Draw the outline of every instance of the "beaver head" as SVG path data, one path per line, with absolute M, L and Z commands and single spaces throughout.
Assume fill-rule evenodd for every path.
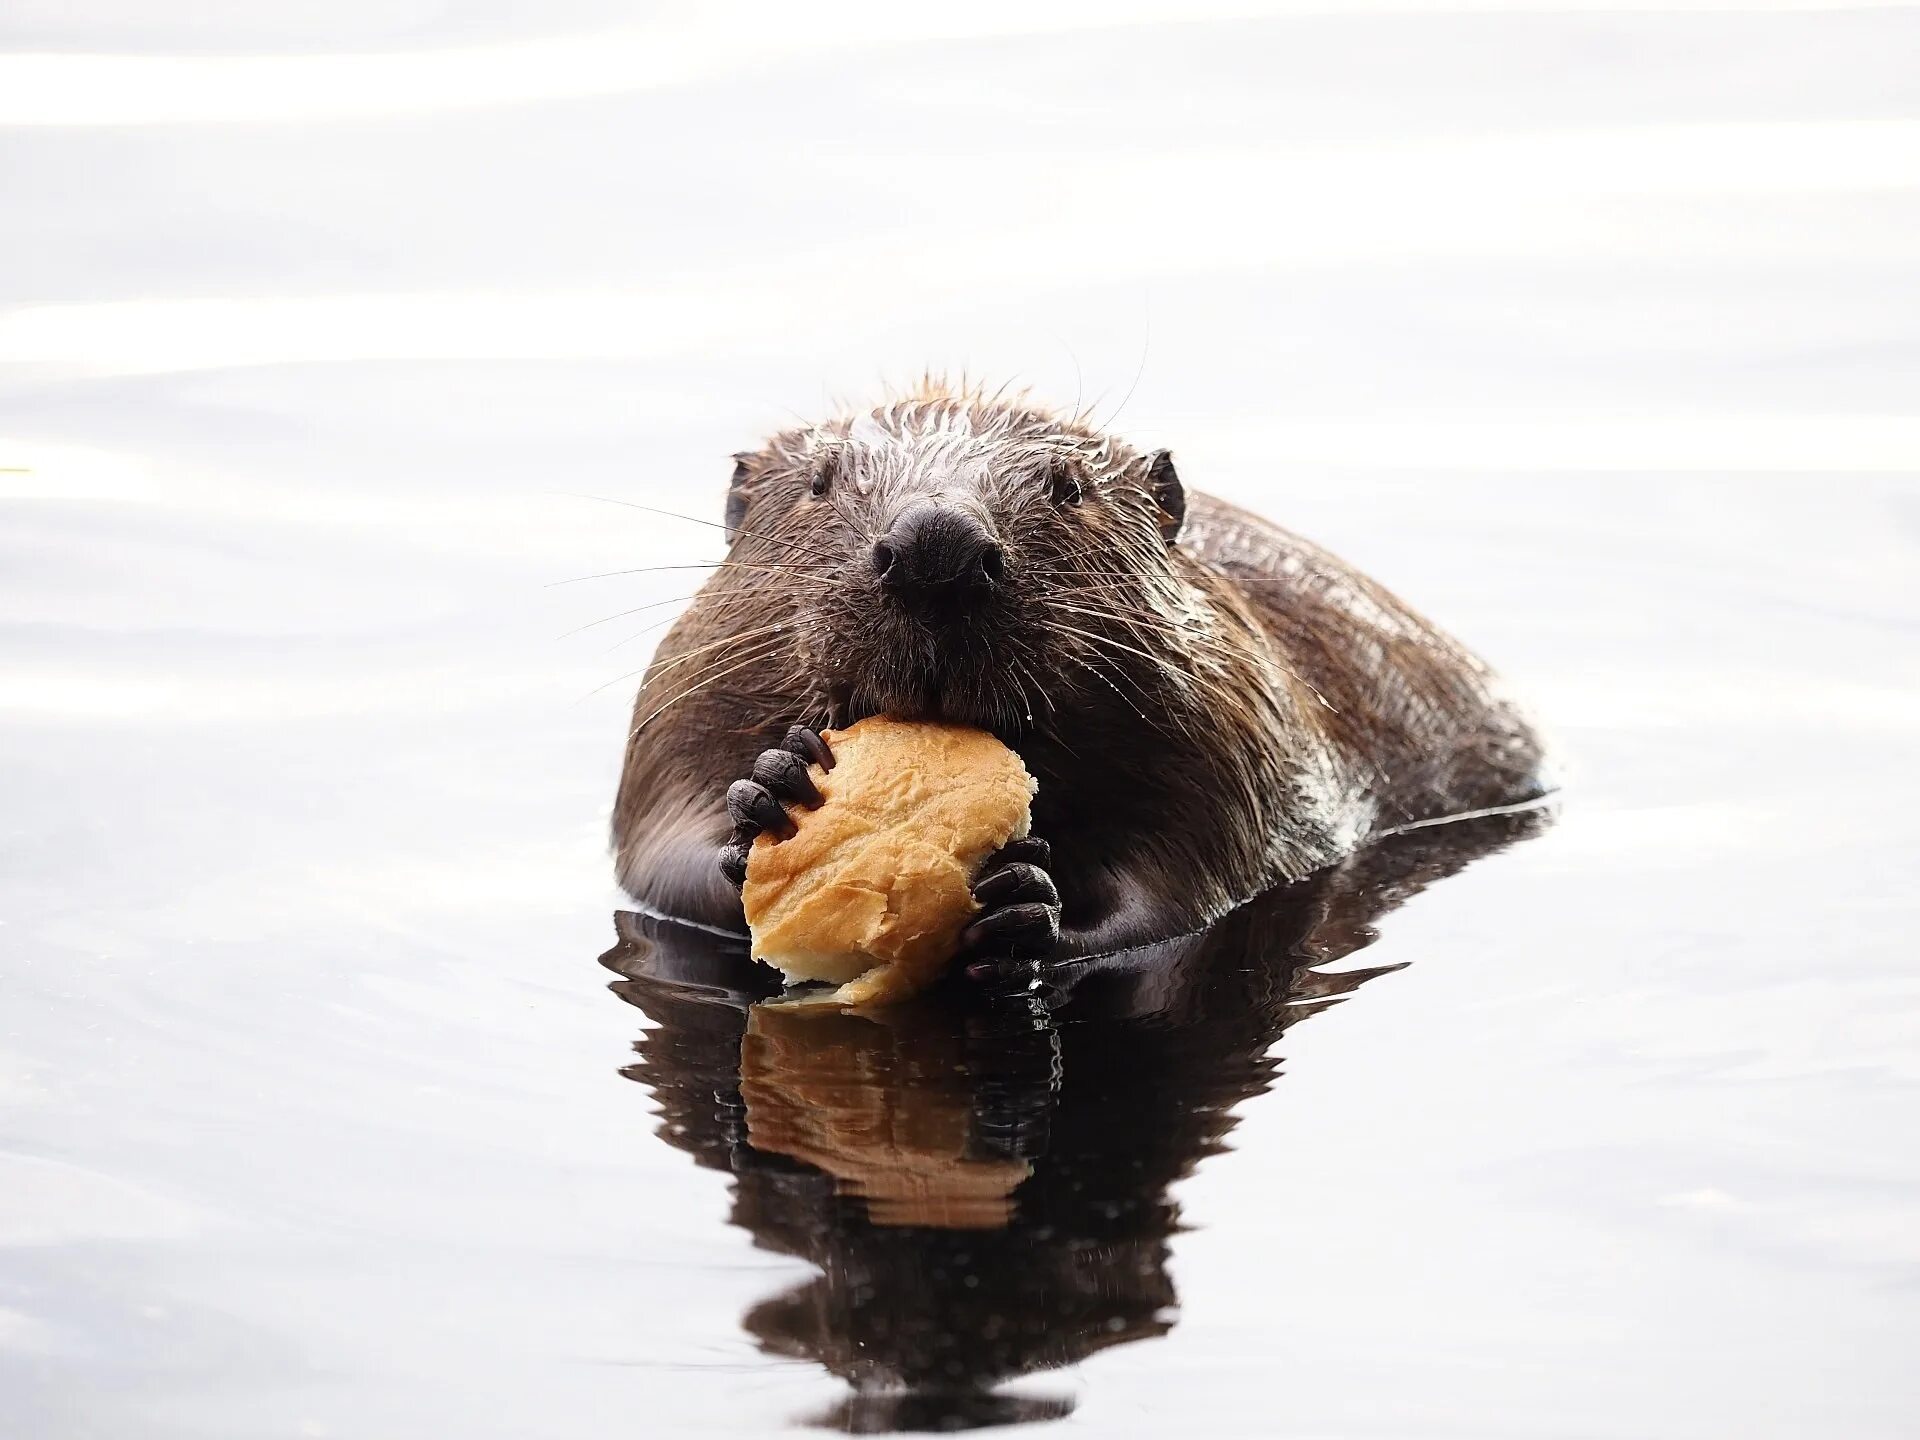
M 1169 556 L 1186 509 L 1182 488 L 1168 452 L 1141 453 L 1090 427 L 1082 416 L 1062 416 L 1025 400 L 929 383 L 904 399 L 775 436 L 763 449 L 738 455 L 725 515 L 734 547 L 718 581 L 793 611 L 792 634 L 836 724 L 878 712 L 976 725 L 1008 735 L 1052 725 L 1090 697 L 1134 703 L 1126 677 L 1144 633 L 1160 634 L 1180 607 L 1180 589 Z

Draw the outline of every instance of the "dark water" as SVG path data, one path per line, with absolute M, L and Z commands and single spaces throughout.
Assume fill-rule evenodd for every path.
M 33 1438 L 715 1435 L 1029 1421 L 1035 1433 L 1535 1440 L 1902 1440 L 1920 1427 L 1920 842 L 1920 118 L 1912 9 L 1462 12 L 1239 6 L 700 7 L 45 3 L 0 6 L 0 1434 Z M 1091 399 L 1136 444 L 1173 447 L 1188 483 L 1255 507 L 1349 557 L 1490 657 L 1555 735 L 1567 785 L 1553 825 L 1429 831 L 1153 958 L 1090 968 L 1044 1007 L 923 1004 L 868 1020 L 749 1009 L 751 976 L 714 938 L 625 917 L 604 849 L 632 669 L 703 570 L 566 578 L 717 558 L 712 531 L 568 496 L 626 496 L 718 520 L 731 450 L 930 362 Z

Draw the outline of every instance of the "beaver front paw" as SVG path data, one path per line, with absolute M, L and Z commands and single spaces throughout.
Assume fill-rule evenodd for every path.
M 988 860 L 973 888 L 974 898 L 984 909 L 962 934 L 962 950 L 974 957 L 965 969 L 968 977 L 981 983 L 1029 983 L 1058 947 L 1061 929 L 1061 906 L 1058 891 L 1048 871 L 1050 848 L 1045 840 L 1031 837 L 1009 843 Z
M 761 752 L 753 764 L 751 778 L 734 781 L 726 793 L 726 808 L 735 828 L 732 837 L 720 848 L 719 867 L 724 877 L 737 889 L 745 883 L 748 850 L 756 836 L 764 831 L 781 840 L 794 833 L 795 827 L 784 806 L 793 805 L 813 808 L 823 800 L 808 770 L 812 763 L 830 771 L 835 763 L 830 749 L 817 731 L 798 725 L 792 727 L 780 744 Z

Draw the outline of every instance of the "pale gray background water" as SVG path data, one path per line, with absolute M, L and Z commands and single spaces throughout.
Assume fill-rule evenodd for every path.
M 1904 1437 L 1920 1426 L 1920 979 L 1913 960 L 1920 706 L 1920 17 L 1907 7 L 1511 8 L 1152 4 L 667 11 L 624 5 L 10 3 L 0 22 L 0 794 L 0 1429 L 21 1437 L 761 1434 L 830 1405 L 837 1381 L 753 1350 L 739 1316 L 806 1273 L 726 1224 L 725 1180 L 657 1140 L 646 1090 L 617 1076 L 641 1023 L 593 960 L 612 940 L 603 833 L 631 681 L 651 636 L 571 626 L 686 590 L 672 574 L 542 588 L 572 575 L 718 554 L 706 531 L 559 494 L 632 496 L 717 517 L 730 452 L 790 418 L 933 364 L 1093 397 L 1132 440 L 1175 447 L 1189 482 L 1253 504 L 1365 565 L 1492 657 L 1559 735 L 1572 788 L 1555 831 L 1448 881 L 1389 919 L 1369 959 L 1418 962 L 1284 1038 L 1285 1074 L 1177 1194 L 1177 1327 L 1053 1377 L 1082 1433 L 1418 1437 Z

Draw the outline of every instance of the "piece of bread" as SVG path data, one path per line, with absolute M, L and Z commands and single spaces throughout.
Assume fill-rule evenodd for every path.
M 830 999 L 848 1005 L 900 999 L 930 983 L 957 952 L 960 934 L 979 910 L 970 889 L 984 860 L 1004 845 L 1027 834 L 1034 783 L 1016 754 L 987 732 L 956 726 L 873 717 L 824 735 L 836 762 L 830 771 L 810 771 L 824 801 L 817 808 L 790 810 L 798 831 L 784 840 L 759 835 L 750 849 L 742 895 L 755 958 L 780 968 L 790 979 L 827 981 L 842 986 Z

